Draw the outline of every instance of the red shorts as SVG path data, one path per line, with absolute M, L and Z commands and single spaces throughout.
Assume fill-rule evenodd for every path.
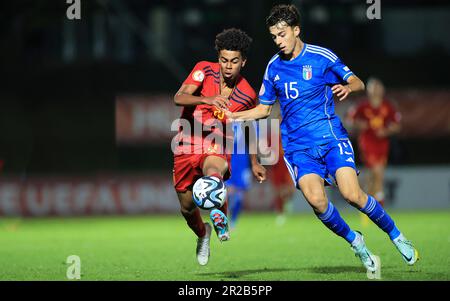
M 278 162 L 270 168 L 270 178 L 273 185 L 278 188 L 287 185 L 292 185 L 293 181 L 291 176 L 287 168 L 283 157 L 281 155 Z
M 366 167 L 371 168 L 378 165 L 386 165 L 387 163 L 389 151 L 389 144 L 379 144 L 361 143 L 359 147 L 360 149 L 361 160 Z
M 217 156 L 225 159 L 228 163 L 228 169 L 224 176 L 223 180 L 228 180 L 231 176 L 230 165 L 231 167 L 231 156 L 224 154 L 183 154 L 174 156 L 173 181 L 174 187 L 177 192 L 185 192 L 192 189 L 192 187 L 196 180 L 203 176 L 203 164 L 205 160 L 209 156 Z

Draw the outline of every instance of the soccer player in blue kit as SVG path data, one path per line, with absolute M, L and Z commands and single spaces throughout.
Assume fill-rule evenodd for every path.
M 348 135 L 334 109 L 333 93 L 342 101 L 351 93 L 364 90 L 364 83 L 329 49 L 305 43 L 300 38 L 300 19 L 298 9 L 292 5 L 278 5 L 273 8 L 265 22 L 279 51 L 268 63 L 259 95 L 259 104 L 254 109 L 233 113 L 227 112 L 227 116 L 232 120 L 250 120 L 268 117 L 276 100 L 280 103 L 282 119 L 281 126 L 282 142 L 285 153 L 284 159 L 297 188 L 301 190 L 304 196 L 322 223 L 332 231 L 346 240 L 368 271 L 375 272 L 379 267 L 379 262 L 366 246 L 362 234 L 351 229 L 327 197 L 324 186 L 335 181 L 342 195 L 347 202 L 364 213 L 381 229 L 387 233 L 407 264 L 412 266 L 418 259 L 418 252 L 397 227 L 392 219 L 374 198 L 361 190 L 358 180 L 353 151 Z

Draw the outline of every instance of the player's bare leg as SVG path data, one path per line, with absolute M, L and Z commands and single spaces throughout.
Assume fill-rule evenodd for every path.
M 203 163 L 203 166 L 202 171 L 205 176 L 216 176 L 222 179 L 225 174 L 228 170 L 229 167 L 227 161 L 223 158 L 218 156 L 210 155 L 211 156 L 207 156 Z M 226 216 L 227 214 L 228 204 L 227 200 L 222 207 L 220 209 Z
M 200 212 L 199 208 L 193 203 L 192 198 L 192 191 L 188 190 L 185 192 L 177 192 L 178 197 L 180 204 L 181 210 L 180 210 L 186 221 L 188 225 L 198 237 L 197 242 L 197 250 L 196 248 L 197 259 L 200 265 L 205 265 L 208 263 L 210 252 L 210 245 L 211 226 L 207 223 L 203 223 Z
M 303 194 L 305 198 L 313 209 L 316 214 L 321 214 L 325 212 L 328 206 L 328 201 L 326 193 L 324 187 L 324 181 L 319 175 L 313 174 L 307 174 L 300 178 L 299 185 Z
M 377 165 L 376 165 L 372 168 L 373 182 L 373 194 L 379 203 L 384 207 L 384 189 L 383 187 L 384 181 L 385 165 L 381 164 Z
M 342 195 L 347 201 L 349 203 L 363 212 L 381 229 L 386 232 L 402 256 L 404 261 L 409 265 L 413 265 L 419 258 L 418 252 L 409 240 L 407 240 L 397 227 L 392 219 L 389 215 L 373 197 L 368 195 L 360 189 L 355 169 L 348 167 L 342 167 L 336 171 L 336 180 L 340 191 Z
M 374 196 L 377 201 L 379 202 L 382 207 L 384 207 L 384 193 L 383 189 L 385 165 L 380 164 L 378 165 L 372 166 L 369 168 L 367 168 L 367 173 L 366 177 L 367 189 L 368 194 Z M 367 215 L 360 211 L 361 222 L 364 227 L 367 227 L 369 223 L 369 219 Z
M 375 195 L 374 186 L 374 177 L 372 168 L 368 167 L 366 167 L 364 171 L 364 175 L 365 191 L 370 195 Z M 359 213 L 360 217 L 361 223 L 363 227 L 367 227 L 369 225 L 370 221 L 370 220 L 367 215 L 362 212 Z
M 351 247 L 355 254 L 361 261 L 366 269 L 372 272 L 379 270 L 379 264 L 376 258 L 366 247 L 362 234 L 352 230 L 349 227 L 339 214 L 338 210 L 334 207 L 332 203 L 328 201 L 324 187 L 324 180 L 319 175 L 313 174 L 308 174 L 301 177 L 299 181 L 299 185 L 304 196 L 313 209 L 317 216 L 322 222 L 327 227 L 336 234 L 340 236 L 350 243 Z
M 357 176 L 356 172 L 353 168 L 349 167 L 341 167 L 336 172 L 336 180 L 338 184 L 338 187 L 344 199 L 350 204 L 355 207 L 359 209 L 363 208 L 366 205 L 368 196 L 360 187 Z
M 283 226 L 285 223 L 287 218 L 286 214 L 291 210 L 287 208 L 291 205 L 289 203 L 294 192 L 295 192 L 295 188 L 291 185 L 281 185 L 276 191 L 277 197 L 276 195 L 275 207 L 277 214 L 276 222 L 277 226 Z
M 211 210 L 210 217 L 216 232 L 220 241 L 226 241 L 230 239 L 229 225 L 227 215 L 228 201 L 226 201 L 221 208 Z M 228 170 L 228 165 L 227 161 L 223 158 L 218 156 L 211 155 L 207 156 L 203 163 L 202 171 L 205 176 L 216 176 L 223 180 L 223 177 Z
M 342 195 L 347 202 L 354 207 L 358 209 L 362 208 L 366 205 L 368 196 L 361 188 L 359 184 L 358 179 L 356 172 L 353 168 L 348 167 L 344 167 L 337 170 L 336 175 L 336 180 L 338 184 L 338 187 Z M 369 167 L 367 170 L 367 185 L 370 190 L 373 185 L 373 176 L 372 171 Z M 360 211 L 361 223 L 363 227 L 367 227 L 370 220 L 366 214 Z
M 368 194 L 373 195 L 374 195 L 375 191 L 374 180 L 374 173 L 372 168 L 371 167 L 367 167 L 365 170 L 365 192 L 366 190 Z

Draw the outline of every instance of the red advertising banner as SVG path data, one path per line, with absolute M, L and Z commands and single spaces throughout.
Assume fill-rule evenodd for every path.
M 15 178 L 0 178 L 0 216 L 64 216 L 87 215 L 112 215 L 158 213 L 179 213 L 179 203 L 171 181 L 172 176 L 169 174 L 165 175 L 142 175 L 87 177 L 39 177 L 31 178 L 25 181 Z M 273 188 L 270 184 L 264 185 L 255 185 L 249 195 L 248 200 L 245 204 L 245 209 L 256 210 L 268 210 L 271 206 L 271 199 Z
M 172 99 L 172 95 L 158 95 L 154 96 L 121 96 L 116 99 L 116 142 L 121 145 L 140 144 L 159 144 L 170 143 L 176 132 L 171 130 L 172 123 L 180 116 L 181 108 L 175 106 Z M 402 115 L 402 130 L 399 136 L 421 138 L 450 136 L 450 91 L 400 90 L 391 90 L 386 94 L 386 98 L 392 101 Z M 362 93 L 343 102 L 336 102 L 336 112 L 343 119 L 349 107 L 366 98 Z
M 402 130 L 399 136 L 408 137 L 421 137 L 425 138 L 429 137 L 450 136 L 450 91 L 433 91 L 427 92 L 412 90 L 405 92 L 394 92 L 388 95 L 394 102 L 398 104 L 398 108 L 402 115 Z
M 19 216 L 42 216 L 55 215 L 59 216 L 82 215 L 123 214 L 158 212 L 167 212 L 178 209 L 178 200 L 169 179 L 155 176 L 139 176 L 117 177 L 111 176 L 95 178 L 68 178 L 64 177 L 50 178 L 34 178 L 24 181 L 16 179 L 0 179 L 0 215 Z
M 388 91 L 385 98 L 393 102 L 397 109 L 402 115 L 401 121 L 402 129 L 398 136 L 408 138 L 426 138 L 450 136 L 450 91 L 443 90 L 439 91 L 411 90 Z M 367 99 L 364 95 L 351 98 L 347 101 L 341 102 L 336 102 L 336 111 L 340 117 L 344 117 L 350 106 L 355 105 L 360 101 Z
M 146 96 L 121 96 L 116 98 L 116 142 L 119 144 L 155 144 L 170 143 L 171 139 L 175 136 L 176 131 L 171 131 L 172 122 L 180 117 L 181 112 L 181 108 L 174 105 L 171 95 L 166 95 Z

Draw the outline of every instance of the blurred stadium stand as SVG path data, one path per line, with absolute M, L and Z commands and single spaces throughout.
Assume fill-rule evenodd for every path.
M 264 20 L 272 5 L 281 1 L 205 0 L 201 1 L 81 0 L 81 20 L 67 20 L 66 15 L 67 4 L 63 1 L 5 1 L 0 4 L 0 61 L 1 67 L 0 158 L 3 162 L 4 181 L 12 179 L 17 184 L 25 179 L 58 176 L 104 179 L 105 175 L 150 174 L 163 175 L 170 182 L 172 162 L 169 138 L 121 144 L 117 141 L 116 104 L 121 97 L 156 97 L 170 104 L 172 96 L 195 63 L 200 60 L 215 60 L 214 39 L 216 34 L 227 27 L 239 27 L 247 31 L 254 41 L 244 73 L 257 91 L 267 62 L 276 50 L 265 28 Z M 366 3 L 358 0 L 320 1 L 293 1 L 302 11 L 303 41 L 332 49 L 364 80 L 374 74 L 386 83 L 388 93 L 404 110 L 409 129 L 393 141 L 391 164 L 405 167 L 450 166 L 450 91 L 447 74 L 450 69 L 450 4 L 446 1 L 382 1 L 382 20 L 369 20 L 365 17 Z M 409 120 L 408 114 L 422 110 L 426 113 Z M 344 113 L 347 103 L 337 106 L 340 114 Z M 168 115 L 179 110 L 174 105 Z M 427 126 L 439 119 L 436 126 Z

